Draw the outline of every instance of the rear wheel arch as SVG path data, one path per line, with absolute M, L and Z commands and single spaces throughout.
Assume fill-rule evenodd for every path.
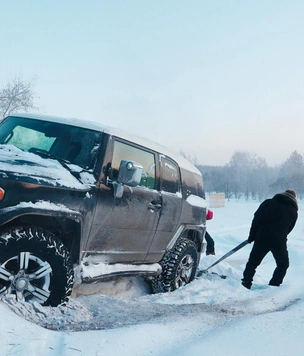
M 188 229 L 183 232 L 182 237 L 194 242 L 194 243 L 196 246 L 198 251 L 202 251 L 203 241 L 203 236 L 202 232 L 197 230 L 192 229 Z

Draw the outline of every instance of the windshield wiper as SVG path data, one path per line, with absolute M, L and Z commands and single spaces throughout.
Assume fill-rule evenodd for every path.
M 62 158 L 57 157 L 53 155 L 47 151 L 40 149 L 35 148 L 34 150 L 29 150 L 29 152 L 36 154 L 40 156 L 56 160 L 57 161 L 74 176 L 79 182 L 83 184 L 83 183 L 79 177 L 75 174 L 76 172 L 71 169 L 68 164 L 71 164 L 71 162 Z

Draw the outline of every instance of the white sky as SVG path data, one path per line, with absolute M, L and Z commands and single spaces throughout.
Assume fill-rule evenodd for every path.
M 0 86 L 6 83 L 12 74 L 21 73 L 25 79 L 37 78 L 35 89 L 39 97 L 37 103 L 44 113 L 103 122 L 108 125 L 117 126 L 154 140 L 178 151 L 182 149 L 191 156 L 196 156 L 200 164 L 227 164 L 235 150 L 244 150 L 255 153 L 264 158 L 270 165 L 282 163 L 295 150 L 304 155 L 304 142 L 302 138 L 302 125 L 304 73 L 304 28 L 303 24 L 304 2 L 300 0 L 237 1 L 230 0 L 148 1 L 136 0 L 118 1 L 88 0 L 43 1 L 33 0 L 1 1 L 1 29 Z

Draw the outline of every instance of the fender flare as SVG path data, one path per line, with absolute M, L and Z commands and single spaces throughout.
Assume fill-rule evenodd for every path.
M 82 214 L 78 211 L 73 210 L 61 204 L 57 204 L 46 201 L 38 201 L 34 203 L 30 202 L 22 202 L 14 206 L 9 207 L 0 209 L 0 226 L 4 225 L 18 217 L 26 215 L 34 215 L 55 216 L 67 217 L 78 222 L 82 222 Z
M 206 229 L 206 224 L 204 223 L 200 225 L 182 224 L 181 224 L 170 241 L 169 242 L 167 246 L 166 251 L 171 250 L 175 244 L 178 239 L 182 234 L 185 230 L 193 230 L 198 232 L 199 234 L 199 239 L 201 244 L 203 241 L 203 237 L 205 233 Z

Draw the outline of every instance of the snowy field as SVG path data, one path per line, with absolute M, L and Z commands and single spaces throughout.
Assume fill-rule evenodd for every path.
M 246 246 L 211 269 L 209 273 L 177 291 L 167 294 L 151 295 L 148 285 L 141 278 L 121 278 L 114 281 L 76 287 L 73 293 L 73 297 L 67 307 L 54 308 L 24 303 L 17 304 L 11 297 L 5 297 L 0 302 L 2 344 L 0 350 L 0 355 L 83 356 L 101 355 L 106 356 L 134 356 L 233 355 L 256 355 L 297 356 L 303 354 L 304 344 L 303 332 L 304 324 L 304 223 L 303 202 L 300 206 L 298 222 L 289 237 L 289 245 L 290 266 L 283 285 L 279 287 L 269 287 L 268 282 L 275 266 L 272 256 L 268 254 L 256 274 L 252 290 L 245 289 L 239 282 L 252 245 Z M 259 204 L 253 201 L 248 202 L 231 200 L 226 202 L 226 207 L 214 209 L 214 219 L 208 222 L 208 229 L 216 244 L 216 256 L 202 256 L 200 267 L 206 268 L 241 242 L 247 239 L 248 233 L 253 215 Z M 228 276 L 224 280 L 211 272 Z

